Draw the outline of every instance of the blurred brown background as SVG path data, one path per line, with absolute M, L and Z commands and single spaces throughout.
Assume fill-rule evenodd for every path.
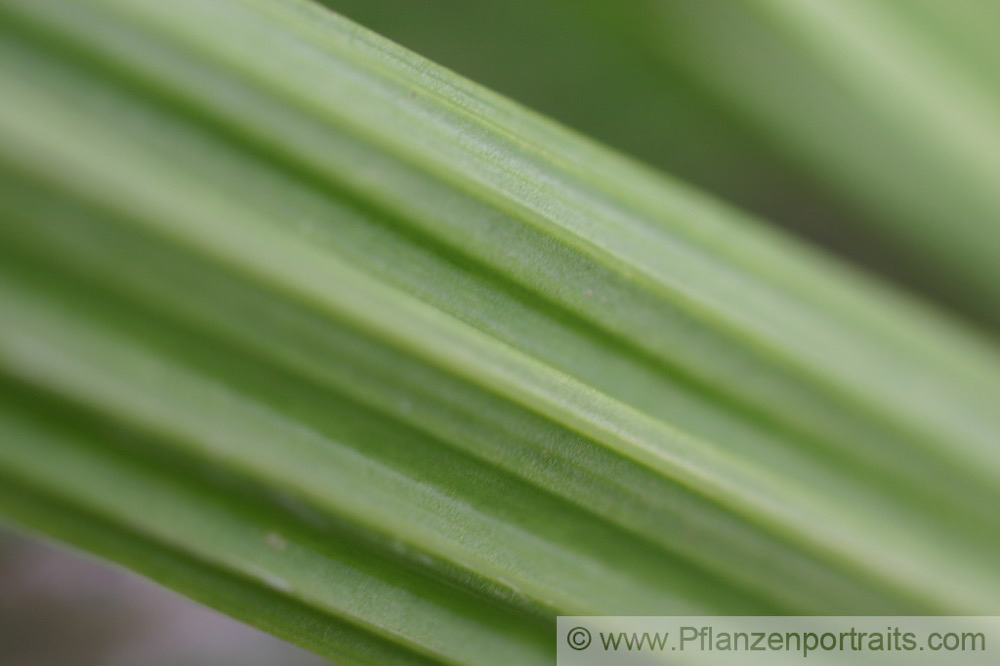
M 320 666 L 329 662 L 195 603 L 128 572 L 41 541 L 31 540 L 0 526 L 0 666 Z

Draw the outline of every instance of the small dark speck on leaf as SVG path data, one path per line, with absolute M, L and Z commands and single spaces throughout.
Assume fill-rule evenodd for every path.
M 265 543 L 272 549 L 280 551 L 284 551 L 287 546 L 287 542 L 283 537 L 278 534 L 270 531 L 265 537 Z

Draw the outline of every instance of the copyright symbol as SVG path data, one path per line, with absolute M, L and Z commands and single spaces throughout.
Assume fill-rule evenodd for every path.
M 587 649 L 591 643 L 592 639 L 591 633 L 588 629 L 581 627 L 577 627 L 567 632 L 567 644 L 573 649 L 579 651 Z

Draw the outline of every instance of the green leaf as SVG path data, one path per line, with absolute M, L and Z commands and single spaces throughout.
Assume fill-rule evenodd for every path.
M 0 98 L 0 167 L 0 372 L 0 510 L 24 524 L 102 554 L 248 621 L 347 663 L 548 663 L 556 614 L 990 613 L 998 597 L 1000 433 L 1000 358 L 992 345 L 920 305 L 764 228 L 758 222 L 587 141 L 306 2 L 258 0 L 92 0 L 13 0 L 0 5 Z
M 321 0 L 325 4 L 375 30 L 596 137 L 785 226 L 995 329 L 1000 298 L 992 250 L 1000 240 L 1000 198 L 996 196 L 997 148 L 1000 143 L 1000 90 L 994 73 L 1000 65 L 993 32 L 1000 15 L 991 0 L 948 2 L 933 0 L 822 0 L 807 3 L 785 0 L 637 0 L 623 4 L 575 0 L 482 0 L 474 5 L 455 0 L 416 4 L 400 0 Z

